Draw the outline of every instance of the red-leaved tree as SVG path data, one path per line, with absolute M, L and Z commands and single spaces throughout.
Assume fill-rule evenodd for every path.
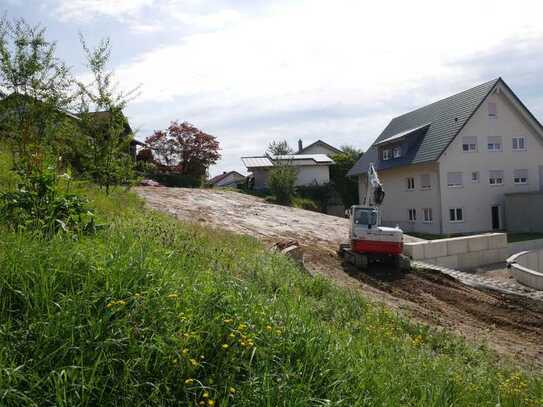
M 219 150 L 219 143 L 215 137 L 204 132 L 187 122 L 179 123 L 174 120 L 166 130 L 158 130 L 151 136 L 146 139 L 146 143 L 153 152 L 158 165 L 169 171 L 191 176 L 198 177 L 204 176 L 209 166 L 216 163 L 220 157 Z

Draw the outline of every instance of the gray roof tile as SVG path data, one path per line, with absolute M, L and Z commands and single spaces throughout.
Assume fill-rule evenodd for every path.
M 494 87 L 502 78 L 498 78 L 428 105 L 397 117 L 392 120 L 368 150 L 359 160 L 349 172 L 350 176 L 366 173 L 369 165 L 373 162 L 377 170 L 412 164 L 434 161 L 438 159 L 442 153 L 452 141 Z M 403 157 L 386 161 L 378 161 L 378 152 L 376 144 L 403 132 L 423 126 L 427 123 L 431 123 L 427 130 Z

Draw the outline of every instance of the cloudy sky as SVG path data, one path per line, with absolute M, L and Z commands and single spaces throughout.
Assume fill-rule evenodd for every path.
M 212 175 L 231 168 L 244 172 L 240 156 L 262 154 L 270 140 L 285 139 L 295 146 L 300 137 L 306 145 L 320 138 L 336 146 L 348 144 L 365 149 L 394 116 L 501 75 L 538 118 L 543 118 L 543 3 L 536 1 L 489 1 L 457 0 L 453 2 L 428 1 L 288 0 L 1 0 L 0 9 L 11 18 L 22 17 L 30 22 L 45 25 L 49 38 L 57 41 L 59 55 L 71 65 L 77 74 L 85 72 L 77 33 L 82 32 L 91 45 L 107 35 L 113 44 L 112 67 L 120 84 L 127 89 L 141 85 L 141 94 L 126 110 L 133 128 L 138 128 L 137 138 L 143 139 L 173 120 L 188 121 L 220 139 L 223 159 L 210 170 Z

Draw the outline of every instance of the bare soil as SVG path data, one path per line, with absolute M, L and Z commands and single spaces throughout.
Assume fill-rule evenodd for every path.
M 348 240 L 348 220 L 340 218 L 299 209 L 270 204 L 259 198 L 231 191 L 195 189 L 138 187 L 136 190 L 152 208 L 169 213 L 181 220 L 198 223 L 254 236 L 270 246 L 280 241 L 292 239 L 298 241 L 304 248 L 306 269 L 313 274 L 320 274 L 332 279 L 340 285 L 359 290 L 370 300 L 381 302 L 418 321 L 451 331 L 477 343 L 482 341 L 502 355 L 509 356 L 527 366 L 543 367 L 543 302 L 515 295 L 469 287 L 451 277 L 434 271 L 416 270 L 409 273 L 396 273 L 383 265 L 374 265 L 365 273 L 343 263 L 336 253 L 339 243 Z M 406 235 L 406 240 L 415 239 Z

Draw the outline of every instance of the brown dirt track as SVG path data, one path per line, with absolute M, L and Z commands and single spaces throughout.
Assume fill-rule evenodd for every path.
M 405 274 L 394 274 L 383 265 L 375 265 L 363 273 L 348 265 L 344 265 L 335 252 L 340 242 L 346 240 L 348 235 L 348 222 L 344 219 L 293 208 L 288 208 L 270 204 L 258 198 L 229 191 L 171 188 L 138 187 L 136 191 L 144 198 L 150 207 L 169 213 L 181 220 L 198 223 L 254 236 L 270 245 L 285 239 L 295 239 L 304 246 L 306 266 L 309 272 L 323 275 L 344 286 L 361 290 L 365 296 L 371 300 L 383 303 L 418 321 L 454 332 L 478 343 L 482 341 L 502 355 L 511 356 L 519 362 L 539 368 L 543 367 L 543 302 L 515 295 L 469 287 L 446 275 L 434 271 L 418 270 Z

